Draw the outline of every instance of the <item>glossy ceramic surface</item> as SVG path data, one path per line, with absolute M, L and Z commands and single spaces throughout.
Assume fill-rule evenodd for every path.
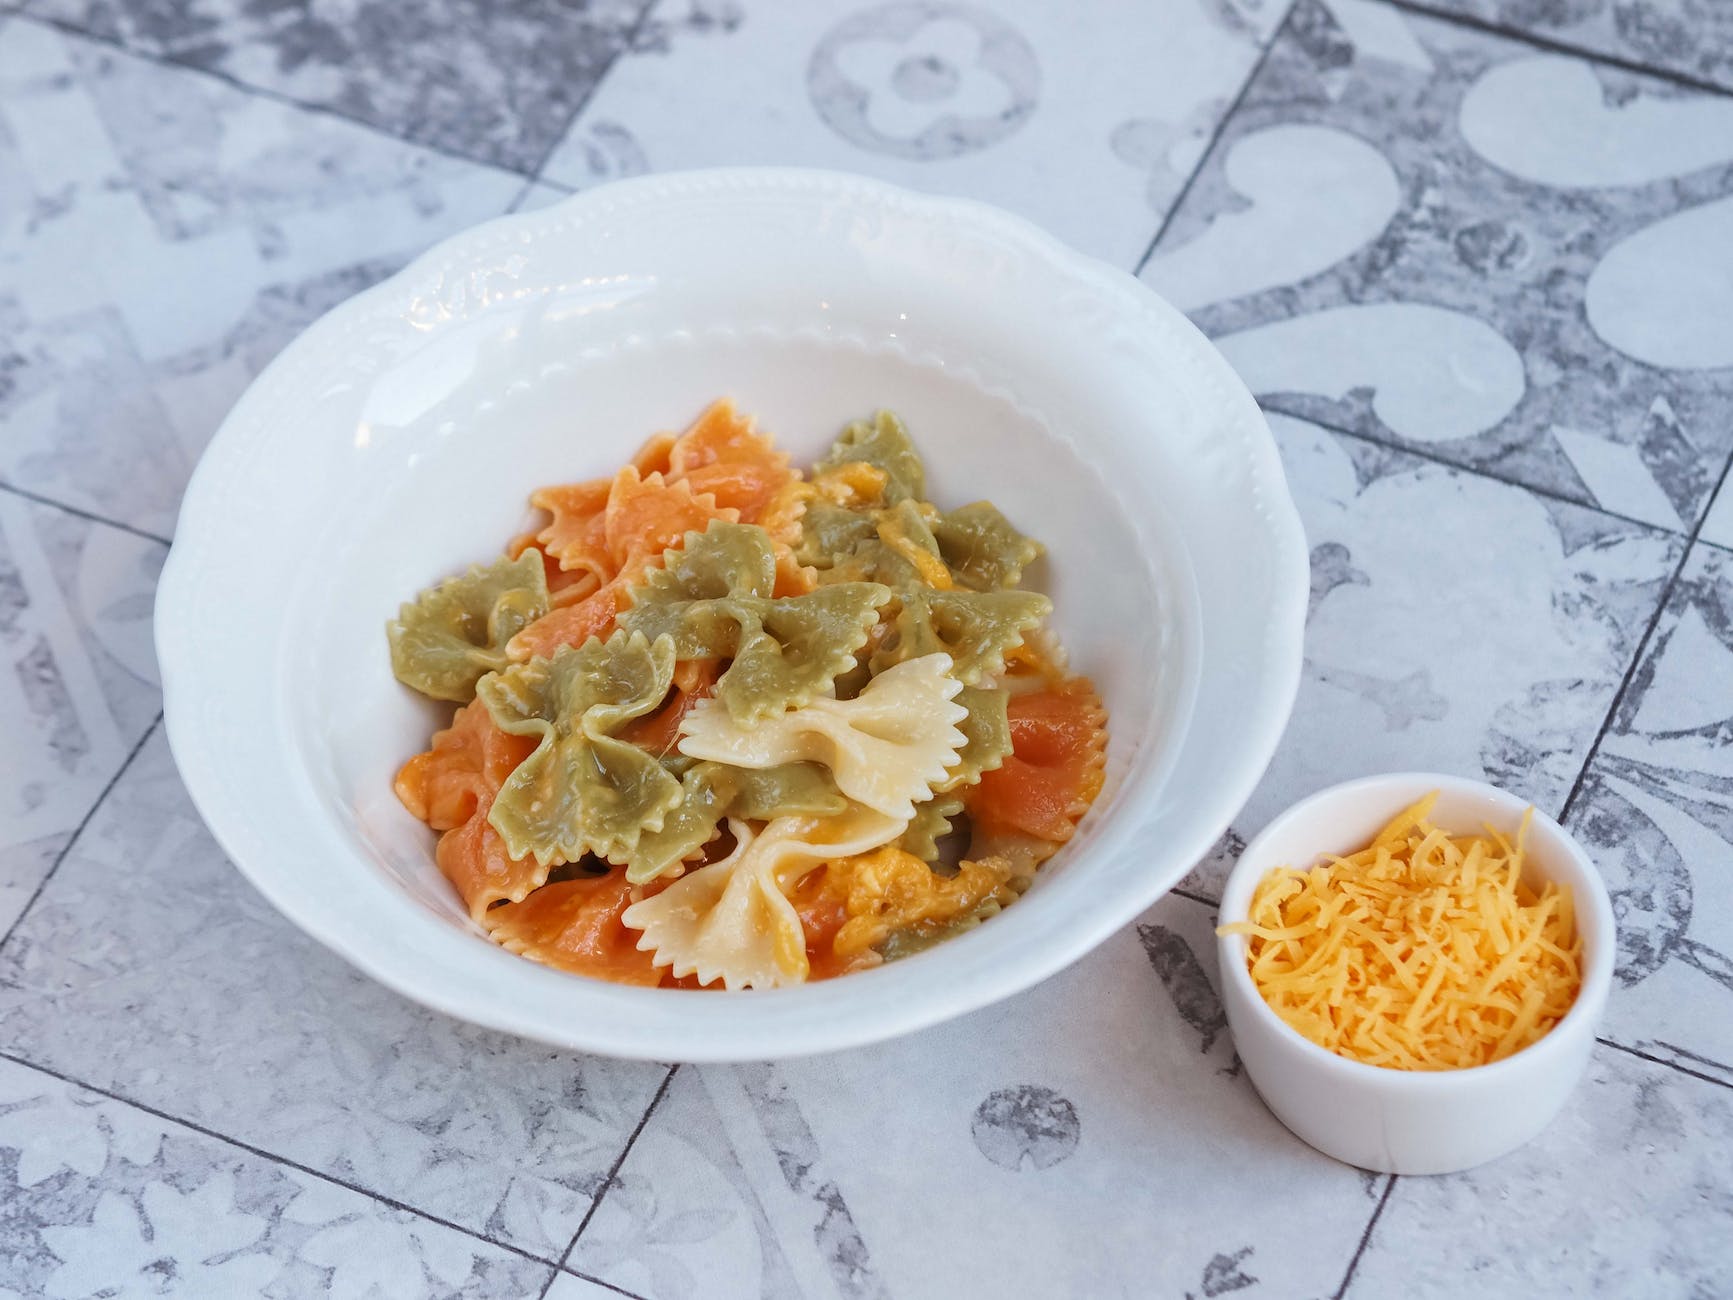
M 1223 832 L 1274 752 L 1297 685 L 1307 589 L 1306 548 L 1263 417 L 1224 361 L 1184 318 L 1126 275 L 1073 253 L 1024 222 L 975 203 L 925 198 L 857 177 L 785 169 L 670 175 L 609 186 L 540 212 L 497 220 L 444 243 L 392 279 L 333 311 L 288 348 L 242 398 L 208 449 L 188 491 L 157 604 L 156 627 L 170 745 L 199 810 L 236 864 L 291 920 L 383 982 L 447 1013 L 568 1047 L 660 1059 L 762 1059 L 863 1043 L 933 1023 L 1013 993 L 1078 958 L 1173 886 Z M 1079 833 L 1021 904 L 979 931 L 914 959 L 829 984 L 719 1000 L 577 980 L 502 952 L 468 923 L 432 863 L 430 834 L 395 802 L 390 776 L 442 719 L 390 678 L 381 627 L 400 599 L 496 549 L 529 519 L 521 503 L 532 486 L 610 471 L 652 430 L 683 425 L 708 399 L 728 392 L 801 460 L 811 459 L 846 421 L 883 404 L 901 412 L 928 458 L 936 501 L 994 500 L 1050 547 L 1033 581 L 1051 594 L 1076 667 L 1095 678 L 1113 717 L 1107 789 Z

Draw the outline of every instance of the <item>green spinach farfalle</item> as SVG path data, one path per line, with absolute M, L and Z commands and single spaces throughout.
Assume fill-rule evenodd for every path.
M 507 666 L 506 644 L 517 632 L 549 611 L 549 596 L 541 553 L 531 547 L 515 560 L 503 557 L 487 567 L 478 565 L 423 592 L 414 602 L 404 604 L 387 627 L 393 672 L 406 685 L 432 698 L 462 703 L 473 698 L 477 681 L 485 674 Z
M 886 504 L 894 505 L 904 500 L 924 500 L 926 493 L 924 465 L 902 420 L 890 411 L 880 410 L 870 420 L 851 423 L 836 440 L 827 456 L 813 468 L 816 475 L 851 463 L 864 462 L 884 475 L 883 499 Z
M 968 710 L 965 718 L 957 724 L 966 740 L 955 761 L 947 770 L 945 779 L 937 788 L 941 794 L 979 783 L 983 773 L 998 769 L 1013 747 L 1008 715 L 1009 692 L 1003 688 L 966 687 L 955 696 L 955 702 Z
M 688 534 L 683 549 L 666 553 L 663 569 L 654 570 L 631 592 L 631 607 L 619 617 L 619 626 L 654 638 L 671 636 L 678 658 L 732 658 L 717 684 L 714 697 L 737 719 L 750 723 L 808 702 L 829 690 L 837 676 L 850 668 L 892 594 L 885 585 L 863 582 L 837 583 L 803 595 L 775 598 L 775 552 L 770 537 L 761 529 L 718 520 L 702 534 Z
M 840 502 L 821 495 L 807 506 L 797 556 L 816 570 L 821 584 L 877 582 L 895 591 L 894 613 L 868 664 L 874 674 L 901 662 L 937 652 L 951 656 L 955 677 L 971 687 L 1003 671 L 1006 657 L 1051 611 L 1051 602 L 1042 594 L 1013 590 L 1042 549 L 987 501 L 942 513 L 920 499 L 925 473 L 900 421 L 883 412 L 872 425 L 851 425 L 821 464 L 818 472 L 838 474 L 865 465 L 883 481 L 874 500 L 856 503 Z
M 495 798 L 488 819 L 514 858 L 534 857 L 539 864 L 579 861 L 586 852 L 616 859 L 634 850 L 644 830 L 658 828 L 683 797 L 680 782 L 646 751 L 615 736 L 626 723 L 657 708 L 670 689 L 675 661 L 674 641 L 620 631 L 605 641 L 595 637 L 579 648 L 563 647 L 550 659 L 535 659 L 483 677 L 476 691 L 496 726 L 510 734 L 537 738 L 536 748 L 510 775 Z
M 832 817 L 844 812 L 849 804 L 824 766 L 810 762 L 794 762 L 754 771 L 715 762 L 703 761 L 690 765 L 682 779 L 682 799 L 667 815 L 659 830 L 644 833 L 634 847 L 620 859 L 632 884 L 646 882 L 670 871 L 714 840 L 721 822 L 727 816 L 750 820 L 789 815 Z
M 896 664 L 935 653 L 949 654 L 953 662 L 953 675 L 964 684 L 976 684 L 1003 671 L 1007 652 L 1021 645 L 1027 633 L 1041 623 L 1052 607 L 1046 596 L 1016 591 L 980 592 L 940 591 L 918 585 L 897 589 L 900 606 L 889 633 L 869 663 L 875 675 Z
M 960 582 L 978 590 L 991 590 L 1017 586 L 1025 569 L 1043 553 L 1040 543 L 1018 531 L 997 507 L 983 500 L 938 515 L 929 529 L 945 562 Z
M 938 840 L 950 832 L 965 805 L 958 792 L 964 787 L 978 784 L 984 773 L 998 769 L 1013 749 L 1008 716 L 1009 693 L 1003 688 L 967 687 L 957 693 L 954 702 L 967 710 L 966 716 L 955 724 L 964 737 L 964 744 L 946 770 L 944 778 L 934 785 L 932 797 L 917 805 L 898 846 L 929 863 L 936 863 L 940 855 Z

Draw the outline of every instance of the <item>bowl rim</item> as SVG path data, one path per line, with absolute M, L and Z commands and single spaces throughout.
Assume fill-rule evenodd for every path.
M 635 1016 L 633 1030 L 548 1020 L 507 997 L 426 981 L 428 959 L 402 956 L 418 942 L 436 946 L 475 941 L 434 914 L 408 919 L 397 943 L 358 942 L 353 924 L 300 898 L 249 822 L 245 802 L 227 789 L 224 761 L 201 736 L 196 642 L 184 617 L 197 607 L 203 518 L 217 514 L 223 491 L 243 466 L 245 445 L 277 391 L 290 391 L 329 344 L 384 325 L 401 326 L 416 302 L 513 242 L 549 233 L 563 213 L 571 227 L 588 215 L 601 221 L 636 204 L 672 199 L 780 196 L 875 205 L 1041 261 L 1113 312 L 1203 367 L 1225 413 L 1271 575 L 1265 645 L 1249 684 L 1259 702 L 1241 721 L 1240 758 L 1218 777 L 1214 814 L 1196 825 L 1183 846 L 1192 861 L 1219 838 L 1260 779 L 1286 726 L 1301 678 L 1303 632 L 1309 584 L 1308 549 L 1273 438 L 1253 398 L 1212 344 L 1181 313 L 1126 271 L 1077 252 L 1029 221 L 975 200 L 922 194 L 857 174 L 812 169 L 748 167 L 654 174 L 585 190 L 547 209 L 498 217 L 446 238 L 392 276 L 333 308 L 298 335 L 253 381 L 215 433 L 187 486 L 174 544 L 159 582 L 155 624 L 167 740 L 193 804 L 232 863 L 291 923 L 373 978 L 425 1006 L 474 1023 L 563 1047 L 647 1060 L 731 1061 L 788 1057 L 861 1045 L 924 1028 L 1020 992 L 1081 958 L 1177 884 L 1184 870 L 1117 885 L 1111 906 L 1083 912 L 1016 963 L 936 987 L 932 996 L 849 1000 L 851 1018 L 807 1016 L 788 1027 L 769 1008 L 838 998 L 838 985 L 886 984 L 891 968 L 796 988 L 756 991 L 746 1014 L 727 1018 L 729 1028 L 676 1047 L 674 1027 L 654 1014 Z M 671 991 L 596 983 L 613 1005 L 668 1012 Z M 1127 856 L 1151 819 L 1124 816 L 1089 851 Z M 573 976 L 539 966 L 491 945 L 481 945 L 518 972 L 512 979 L 527 991 L 546 976 L 569 990 Z M 1161 791 L 1143 791 L 1152 807 Z
M 1279 838 L 1294 821 L 1327 805 L 1390 801 L 1390 816 L 1435 790 L 1483 798 L 1514 818 L 1532 809 L 1530 853 L 1536 834 L 1588 884 L 1587 898 L 1572 880 L 1574 911 L 1586 954 L 1578 993 L 1570 1009 L 1544 1036 L 1501 1060 L 1487 1064 L 1435 1071 L 1405 1070 L 1358 1061 L 1334 1053 L 1300 1033 L 1269 1006 L 1249 974 L 1245 934 L 1217 934 L 1218 955 L 1224 981 L 1231 982 L 1264 1031 L 1275 1034 L 1287 1050 L 1296 1051 L 1309 1069 L 1334 1072 L 1345 1081 L 1422 1094 L 1464 1086 L 1508 1084 L 1548 1065 L 1553 1057 L 1568 1053 L 1584 1032 L 1592 1038 L 1610 991 L 1616 959 L 1616 925 L 1608 890 L 1590 856 L 1560 823 L 1533 802 L 1479 779 L 1422 771 L 1397 771 L 1354 778 L 1319 790 L 1289 806 L 1248 843 L 1223 886 L 1217 925 L 1246 921 L 1255 884 L 1273 865 L 1257 865 L 1269 842 Z

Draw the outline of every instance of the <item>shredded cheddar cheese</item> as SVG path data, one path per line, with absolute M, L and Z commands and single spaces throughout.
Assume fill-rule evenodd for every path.
M 1249 972 L 1265 1001 L 1294 1029 L 1337 1055 L 1374 1065 L 1411 1070 L 1442 1070 L 1482 1065 L 1503 1059 L 1544 1036 L 1572 1006 L 1580 986 L 1581 948 L 1569 890 L 1549 881 L 1538 895 L 1521 881 L 1528 813 L 1513 842 L 1489 826 L 1487 836 L 1451 836 L 1429 822 L 1436 792 L 1395 816 L 1365 850 L 1306 869 L 1280 867 L 1267 873 L 1255 890 L 1246 921 L 1222 926 L 1219 933 L 1247 935 Z
M 849 508 L 860 508 L 881 500 L 887 483 L 887 476 L 884 471 L 866 462 L 852 461 L 815 474 L 810 485 L 814 492 L 835 504 Z
M 940 557 L 921 547 L 905 530 L 891 511 L 879 511 L 877 515 L 877 532 L 881 541 L 913 566 L 921 582 L 937 590 L 949 590 L 954 586 L 949 568 Z

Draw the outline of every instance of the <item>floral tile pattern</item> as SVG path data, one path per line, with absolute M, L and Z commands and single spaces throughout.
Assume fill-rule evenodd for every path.
M 1399 1179 L 1346 1292 L 1350 1300 L 1384 1297 L 1529 1296 L 1718 1296 L 1733 1290 L 1733 1256 L 1726 1251 L 1726 1221 L 1733 1204 L 1733 1178 L 1724 1155 L 1733 1143 L 1733 1092 L 1603 1047 L 1594 1054 L 1587 1075 L 1560 1118 L 1532 1143 L 1505 1158 L 1461 1175 Z M 1583 1187 L 1592 1187 L 1593 1210 L 1584 1214 Z
M 1708 1297 L 1732 1293 L 1733 1074 L 1733 279 L 1733 92 L 1733 12 L 1703 0 L 1195 0 L 1139 8 L 1094 0 L 561 0 L 26 0 L 0 4 L 0 1297 L 747 1297 L 1459 1295 Z M 998 202 L 1146 279 L 1211 332 L 1266 405 L 1313 551 L 1305 675 L 1287 738 L 1236 825 L 1175 895 L 1070 970 L 1008 1003 L 883 1047 L 776 1065 L 665 1068 L 572 1056 L 440 1018 L 376 986 L 288 926 L 236 874 L 192 811 L 162 737 L 149 619 L 155 581 L 190 467 L 245 383 L 309 320 L 457 229 L 623 175 L 725 162 L 821 165 Z M 1614 889 L 1622 946 L 1601 1049 L 1566 1115 L 1533 1145 L 1468 1175 L 1389 1182 L 1317 1156 L 1271 1118 L 1242 1074 L 1219 998 L 1210 904 L 1243 841 L 1290 801 L 1335 780 L 1400 766 L 1481 775 L 1565 816 Z
M 1733 448 L 1733 429 L 1724 418 L 1733 365 L 1733 282 L 1692 270 L 1724 260 L 1733 217 L 1733 99 L 1681 92 L 1671 85 L 1360 0 L 1300 0 L 1142 275 L 1212 334 L 1266 406 L 1371 435 L 1666 529 L 1685 532 L 1696 522 Z
M 1587 775 L 1568 823 L 1594 856 L 1613 893 L 1619 932 L 1617 981 L 1604 1032 L 1613 1040 L 1733 1084 L 1733 555 L 1700 545 L 1690 556 Z
M 1733 92 L 1733 10 L 1712 0 L 1426 0 L 1432 9 L 1470 16 L 1514 31 L 1531 33 L 1559 43 L 1707 82 Z
M 155 577 L 167 552 L 161 544 L 0 491 L 0 737 L 0 935 L 10 926 L 156 714 L 159 701 L 149 624 Z
M 159 1295 L 296 1297 L 316 1294 L 342 1300 L 430 1297 L 517 1297 L 536 1293 L 551 1270 L 548 1266 L 405 1212 L 12 1062 L 0 1059 L 0 1202 L 6 1205 L 0 1284 L 6 1294 L 60 1298 Z
M 883 1047 L 776 1065 L 681 1068 L 570 1259 L 576 1269 L 654 1300 L 702 1297 L 1150 1294 L 1216 1294 L 1260 1283 L 1266 1295 L 1328 1294 L 1336 1285 L 1382 1186 L 1309 1150 L 1268 1115 L 1239 1071 L 1216 992 L 1211 910 L 1174 897 L 1070 971 L 1008 1003 Z M 1091 1224 L 1089 1250 L 1076 1250 L 1080 1224 Z M 1310 1210 L 1302 1222 L 1291 1209 L 1302 1194 Z
M 483 1031 L 418 1008 L 370 981 L 290 927 L 230 867 L 187 801 L 161 735 L 150 739 L 0 953 L 0 1018 L 9 1048 L 19 1056 L 170 1112 L 524 1250 L 557 1260 L 665 1073 L 659 1067 L 574 1057 Z
M 833 0 L 799 5 L 754 7 L 725 0 L 659 0 L 634 46 L 605 79 L 546 168 L 547 177 L 576 188 L 643 171 L 726 164 L 775 163 L 849 168 L 907 185 L 986 198 L 1030 217 L 1080 247 L 1129 267 L 1144 250 L 1250 69 L 1288 0 L 1186 0 L 1132 9 L 1102 0 L 1056 6 L 1032 0 L 976 5 L 940 0 Z M 1115 58 L 1100 58 L 1104 38 L 1113 42 Z
M 361 0 L 357 3 L 289 5 L 246 0 L 26 0 L 26 10 L 120 42 L 130 49 L 223 74 L 240 82 L 371 124 L 404 139 L 520 171 L 533 171 L 620 49 L 641 11 L 642 0 L 575 0 L 544 5 L 528 0 Z
M 521 178 L 435 156 L 352 125 L 247 95 L 197 73 L 155 65 L 22 19 L 12 19 L 0 36 L 0 480 L 161 535 L 171 531 L 182 487 L 203 445 L 255 372 L 305 324 L 439 238 L 502 211 L 522 187 Z
M 1213 898 L 1245 841 L 1290 803 L 1323 786 L 1384 770 L 1433 770 L 1481 778 L 1525 796 L 1550 813 L 1560 812 L 1684 546 L 1671 535 L 1281 415 L 1270 417 L 1312 550 L 1312 594 L 1303 682 L 1286 735 L 1263 781 L 1225 839 L 1187 883 Z

